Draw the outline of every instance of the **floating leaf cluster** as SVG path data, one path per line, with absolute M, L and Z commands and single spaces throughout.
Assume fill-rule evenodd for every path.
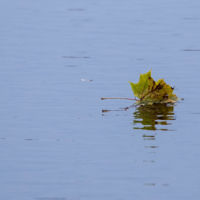
M 135 83 L 129 82 L 131 86 L 133 92 L 135 96 L 139 98 L 139 101 L 136 102 L 136 104 L 142 104 L 151 105 L 155 103 L 174 103 L 180 100 L 173 92 L 174 88 L 169 85 L 165 83 L 164 79 L 159 79 L 156 83 L 151 76 L 151 70 L 145 74 L 140 74 L 140 78 L 138 83 Z

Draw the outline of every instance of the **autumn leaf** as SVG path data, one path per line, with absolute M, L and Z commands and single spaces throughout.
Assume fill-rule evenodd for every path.
M 155 103 L 174 103 L 178 101 L 176 100 L 180 100 L 173 92 L 174 88 L 173 88 L 169 85 L 165 83 L 164 79 L 159 79 L 156 83 L 151 76 L 151 70 L 145 74 L 140 74 L 140 78 L 139 82 L 135 84 L 136 83 L 129 82 L 131 86 L 133 92 L 135 96 L 139 98 L 139 101 L 136 102 L 136 104 L 147 104 L 151 105 Z

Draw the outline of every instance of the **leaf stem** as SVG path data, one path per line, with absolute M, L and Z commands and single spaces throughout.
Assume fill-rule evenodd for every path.
M 139 101 L 139 99 L 137 99 L 125 98 L 111 97 L 109 98 L 101 98 L 101 100 L 112 99 L 119 99 L 132 100 Z

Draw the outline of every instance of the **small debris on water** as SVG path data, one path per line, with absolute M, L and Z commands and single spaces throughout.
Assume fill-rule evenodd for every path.
M 94 80 L 88 79 L 81 79 L 81 81 L 92 81 Z

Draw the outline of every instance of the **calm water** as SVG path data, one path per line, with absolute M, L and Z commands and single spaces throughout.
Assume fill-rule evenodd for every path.
M 136 1 L 127 0 L 123 1 L 82 1 L 78 0 L 68 1 L 27 0 L 9 1 L 1 0 L 0 5 L 1 9 L 0 18 L 0 150 L 0 199 L 19 200 L 90 200 L 98 199 L 107 200 L 170 200 L 198 200 L 200 195 L 200 134 L 198 127 L 200 119 L 200 81 L 199 77 L 200 71 L 200 4 L 199 0 L 168 1 L 148 0 Z M 102 101 L 100 97 L 134 97 L 128 81 L 138 82 L 140 73 L 145 73 L 151 69 L 153 79 L 165 78 L 166 83 L 175 86 L 175 94 L 185 100 L 173 105 L 168 105 L 137 107 L 131 107 L 134 102 L 126 100 L 108 100 Z

